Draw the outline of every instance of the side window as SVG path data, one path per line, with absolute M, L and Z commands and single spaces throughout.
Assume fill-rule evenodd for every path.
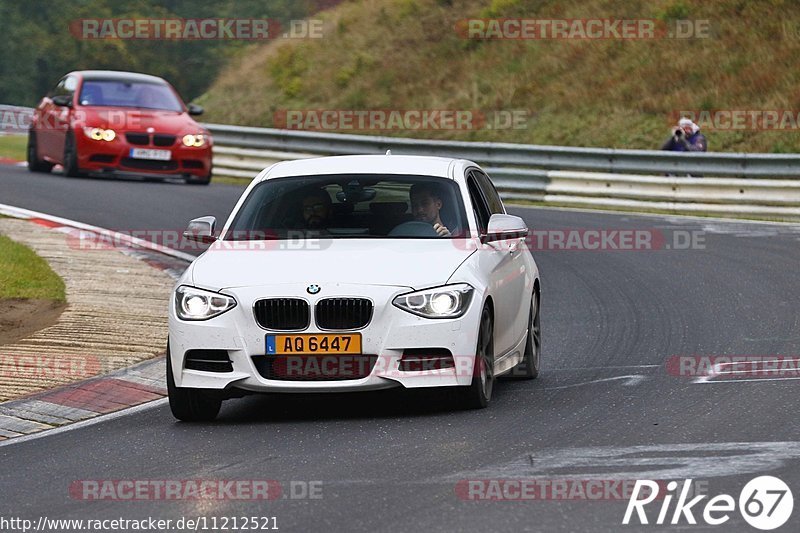
M 54 89 L 50 92 L 50 97 L 54 96 L 65 95 L 73 95 L 77 86 L 77 78 L 73 76 L 69 76 L 62 79 Z
M 487 175 L 474 169 L 473 174 L 485 197 L 491 214 L 505 214 L 505 210 L 499 194 Z
M 51 90 L 48 96 L 51 97 L 66 94 L 64 86 L 66 82 L 66 78 L 62 78 L 59 82 L 54 89 Z
M 479 231 L 481 234 L 485 234 L 488 228 L 488 222 L 491 214 L 478 185 L 474 177 L 470 175 L 467 182 L 470 199 L 477 221 Z
M 65 81 L 64 88 L 67 94 L 73 95 L 77 87 L 77 78 L 74 76 L 68 76 Z

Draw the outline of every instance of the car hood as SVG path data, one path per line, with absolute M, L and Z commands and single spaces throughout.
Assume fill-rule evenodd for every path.
M 474 251 L 466 241 L 458 239 L 325 239 L 314 241 L 269 241 L 247 242 L 219 241 L 194 262 L 191 280 L 196 286 L 215 290 L 240 287 L 298 283 L 319 284 L 332 282 L 357 284 L 402 286 L 417 289 L 446 283 L 453 273 Z M 291 249 L 292 245 L 306 247 L 302 250 Z M 314 249 L 309 249 L 307 242 L 314 243 Z
M 178 135 L 188 131 L 198 132 L 203 129 L 186 113 L 178 112 L 132 108 L 94 107 L 80 107 L 78 116 L 82 116 L 84 125 L 89 127 L 112 128 L 119 132 L 143 132 L 151 128 L 158 133 L 169 133 Z

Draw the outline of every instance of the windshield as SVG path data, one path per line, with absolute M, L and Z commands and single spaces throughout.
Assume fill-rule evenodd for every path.
M 80 105 L 94 106 L 127 107 L 164 110 L 178 112 L 182 112 L 183 108 L 181 103 L 169 86 L 161 84 L 138 82 L 103 80 L 88 80 L 83 83 L 80 94 L 79 101 Z
M 460 192 L 456 183 L 449 179 L 421 176 L 385 175 L 325 175 L 321 176 L 281 178 L 265 181 L 255 187 L 244 202 L 224 238 L 228 240 L 288 239 L 303 238 L 463 238 L 468 227 Z

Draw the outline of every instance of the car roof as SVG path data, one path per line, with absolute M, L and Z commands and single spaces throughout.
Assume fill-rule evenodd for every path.
M 450 168 L 457 160 L 450 158 L 426 156 L 391 155 L 350 155 L 313 158 L 279 162 L 263 172 L 258 182 L 283 177 L 317 175 L 348 174 L 391 174 L 418 175 L 451 178 Z
M 124 81 L 156 84 L 163 85 L 168 84 L 165 80 L 159 77 L 145 74 L 130 72 L 107 70 L 87 70 L 83 71 L 76 71 L 69 74 L 79 75 L 85 80 L 101 80 Z

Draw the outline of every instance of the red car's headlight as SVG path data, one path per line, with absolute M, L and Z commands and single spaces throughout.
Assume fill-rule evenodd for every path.
M 200 147 L 204 145 L 206 141 L 205 135 L 201 134 L 188 134 L 183 136 L 182 141 L 185 146 L 190 147 Z
M 84 127 L 83 129 L 86 136 L 93 140 L 102 141 L 113 141 L 116 137 L 116 132 L 112 129 L 92 128 L 88 127 Z

